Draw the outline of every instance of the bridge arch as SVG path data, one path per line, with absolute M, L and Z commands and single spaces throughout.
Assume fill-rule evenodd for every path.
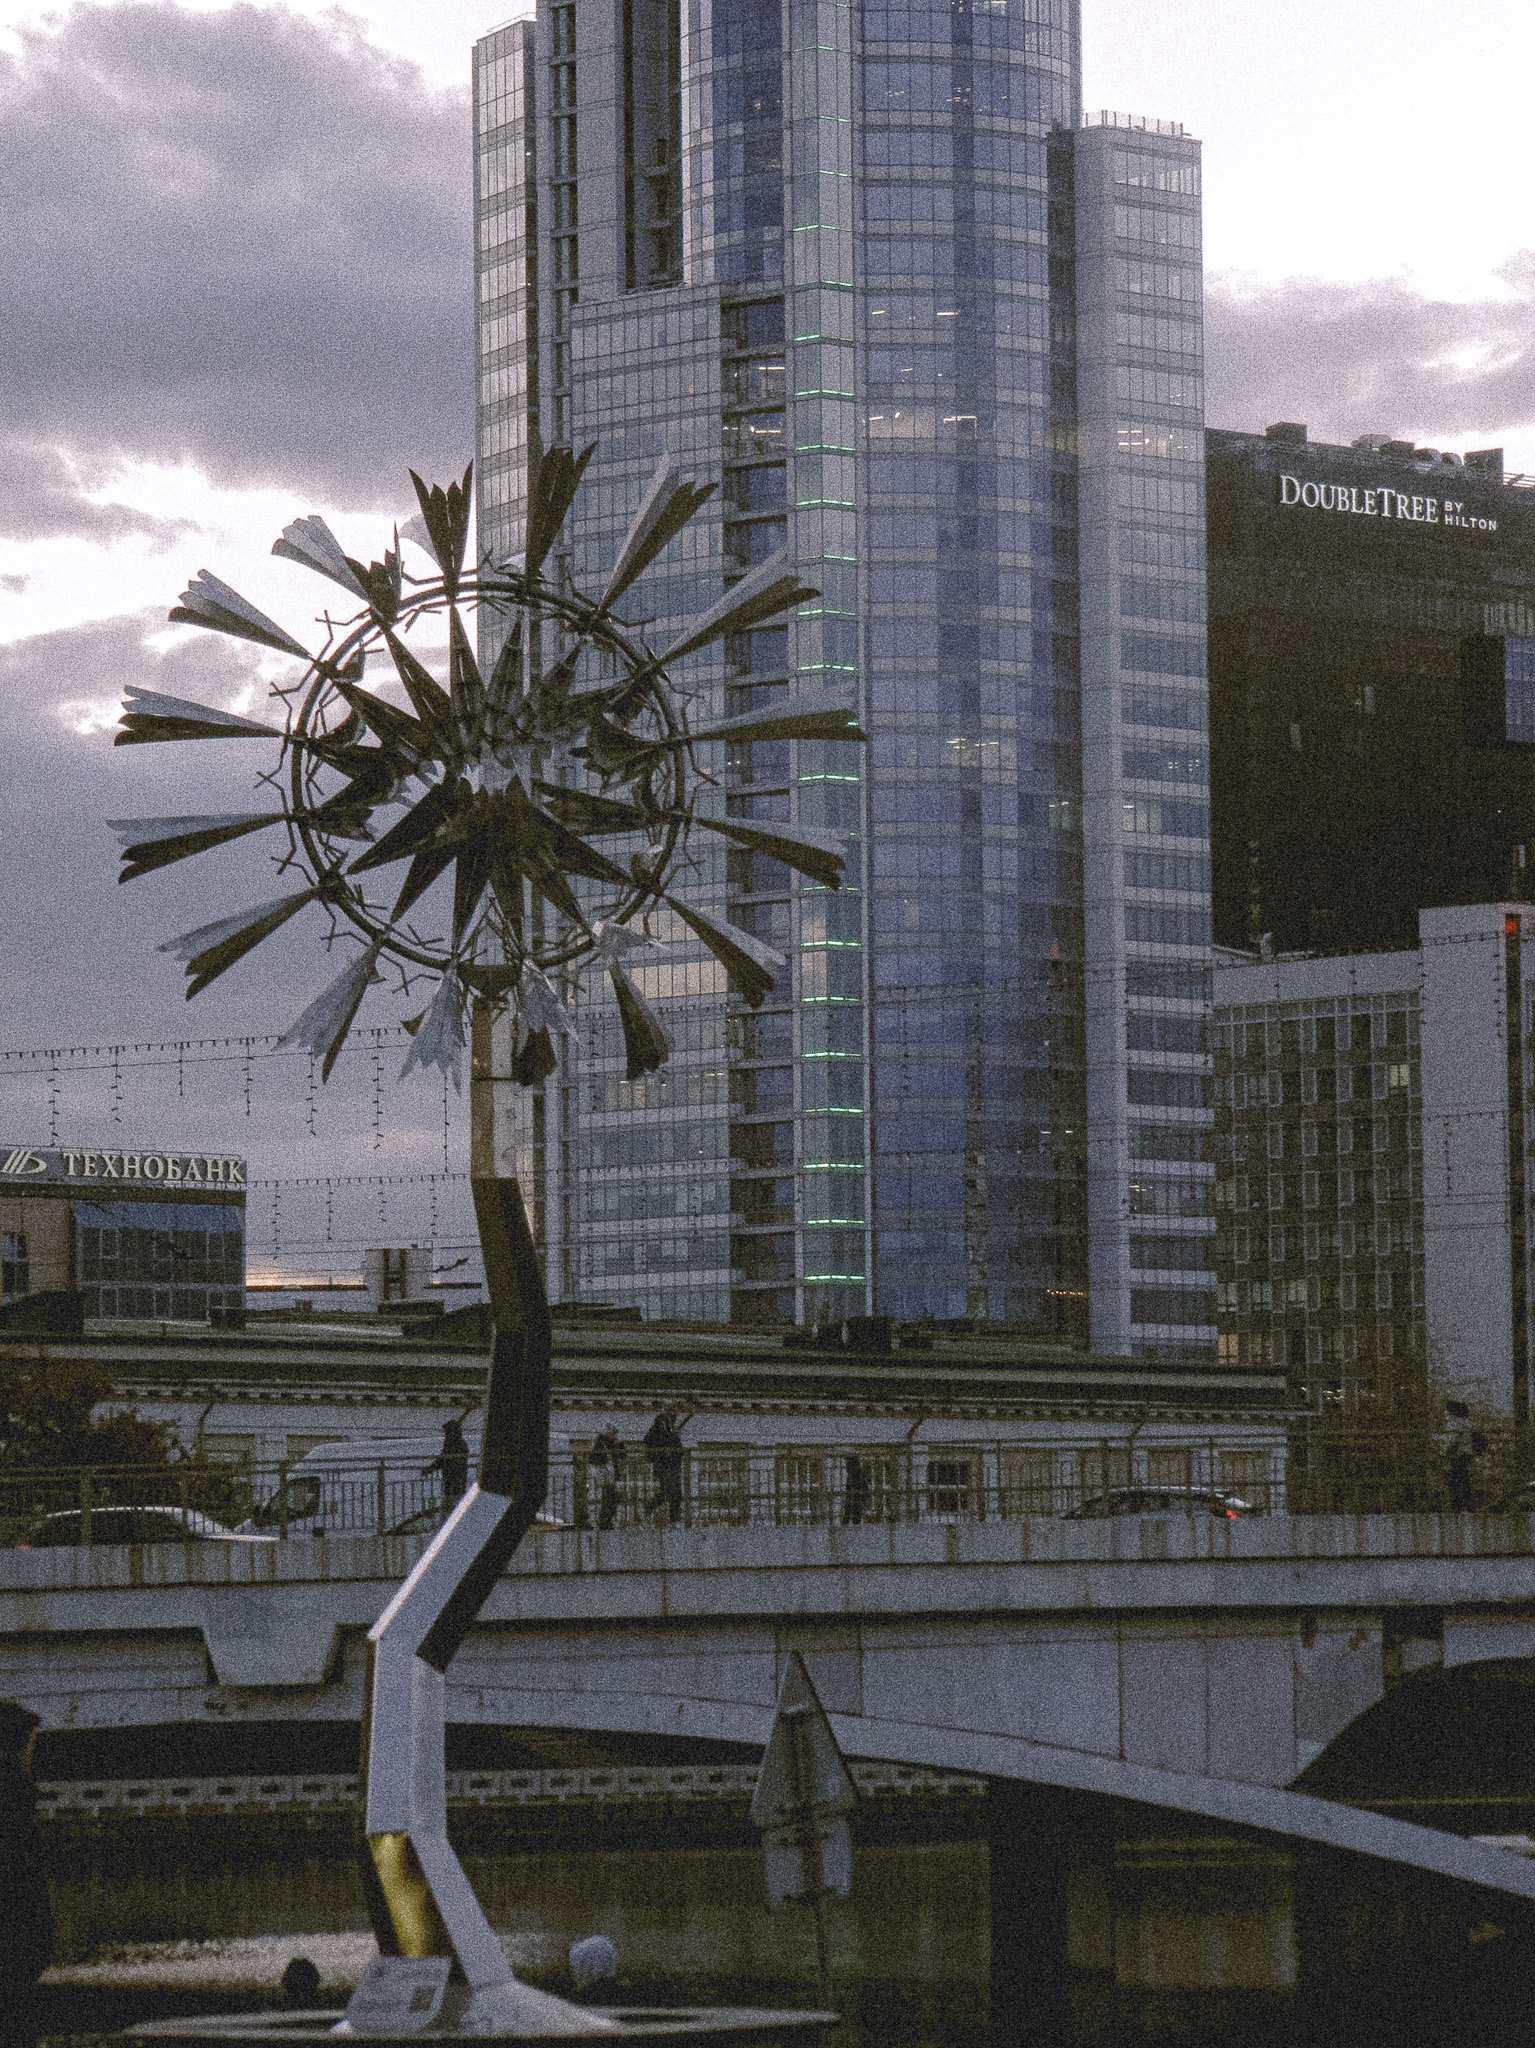
M 833 1712 L 829 1717 L 836 1737 L 848 1756 L 964 1773 L 1078 1792 L 1170 1810 L 1218 1823 L 1260 1831 L 1333 1851 L 1349 1852 L 1535 1902 L 1535 1863 L 1499 1848 L 1299 1791 L 1183 1773 L 991 1734 L 933 1724 Z M 563 1693 L 540 1690 L 517 1696 L 513 1712 L 518 1727 L 556 1727 L 617 1734 L 671 1735 L 696 1740 L 765 1744 L 773 1710 L 741 1702 L 616 1691 Z

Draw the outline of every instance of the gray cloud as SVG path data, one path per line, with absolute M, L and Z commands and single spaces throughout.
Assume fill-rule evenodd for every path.
M 1280 418 L 1306 420 L 1314 438 L 1347 441 L 1364 432 L 1403 432 L 1450 437 L 1497 433 L 1535 421 L 1535 251 L 1519 251 L 1499 273 L 1510 295 L 1462 303 L 1426 297 L 1398 278 L 1344 284 L 1301 278 L 1248 290 L 1239 279 L 1212 277 L 1206 299 L 1207 418 L 1211 425 L 1255 429 Z
M 123 887 L 117 886 L 118 844 L 107 818 L 263 809 L 255 774 L 273 765 L 274 750 L 254 741 L 113 748 L 112 706 L 130 682 L 213 704 L 228 704 L 255 682 L 254 716 L 262 713 L 255 650 L 213 634 L 194 634 L 162 653 L 147 643 L 166 629 L 162 608 L 22 639 L 0 647 L 0 697 L 6 728 L 8 842 L 26 854 L 28 887 L 11 891 L 2 916 L 8 957 L 35 963 L 35 973 L 16 976 L 6 999 L 9 1043 L 51 1044 L 108 1028 L 158 1037 L 180 1011 L 180 969 L 155 950 L 160 941 L 228 909 L 282 893 L 256 842 L 188 862 Z M 182 1029 L 227 1029 L 238 1019 L 259 1014 L 245 1029 L 281 1028 L 296 994 L 315 977 L 314 945 L 274 945 L 259 966 L 229 977 L 188 1010 Z
M 277 7 L 190 13 L 161 4 L 78 5 L 54 27 L 23 31 L 20 53 L 0 58 L 0 401 L 12 446 L 0 454 L 17 478 L 0 495 L 0 531 L 116 534 L 139 515 L 84 504 L 61 450 L 99 472 L 116 457 L 193 461 L 220 482 L 304 487 L 341 506 L 397 501 L 406 463 L 439 475 L 463 467 L 473 436 L 469 96 L 430 89 L 413 66 L 367 43 L 361 24 L 339 15 L 320 25 Z
M 29 539 L 64 536 L 107 542 L 138 535 L 166 544 L 181 531 L 196 530 L 194 521 L 161 518 L 110 500 L 101 502 L 84 494 L 92 487 L 91 476 L 59 448 L 33 445 L 14 437 L 5 444 L 0 465 L 0 536 Z M 26 578 L 0 578 L 0 585 L 15 590 L 24 587 Z

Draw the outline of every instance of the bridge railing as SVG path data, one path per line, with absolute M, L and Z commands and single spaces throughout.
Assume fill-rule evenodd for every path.
M 1426 1433 L 1343 1431 L 1280 1425 L 1261 1436 L 1162 1434 L 1131 1428 L 1114 1436 L 857 1446 L 819 1443 L 704 1443 L 670 1459 L 627 1444 L 616 1470 L 578 1442 L 553 1458 L 545 1526 L 602 1529 L 678 1524 L 693 1527 L 773 1527 L 1013 1521 L 1042 1517 L 1107 1518 L 1121 1513 L 1344 1514 L 1433 1513 L 1498 1507 L 1525 1477 L 1523 1452 L 1511 1437 L 1478 1437 L 1479 1451 Z M 332 1467 L 247 1460 L 227 1463 L 188 1459 L 163 1467 L 0 1470 L 0 1544 L 192 1542 L 232 1529 L 283 1540 L 366 1534 L 430 1534 L 446 1513 L 440 1473 L 375 1458 L 353 1458 Z

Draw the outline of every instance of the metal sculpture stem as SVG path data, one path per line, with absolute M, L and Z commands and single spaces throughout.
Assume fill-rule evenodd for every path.
M 370 1631 L 362 1762 L 366 1884 L 374 1929 L 383 1954 L 450 1956 L 473 1994 L 514 1983 L 512 1971 L 446 1836 L 445 1672 L 547 1494 L 551 1335 L 545 1289 L 517 1178 L 475 1170 L 472 1186 L 495 1328 L 477 1481 L 471 1485 Z M 507 1084 L 491 1079 L 491 1015 L 478 1007 L 474 1018 L 473 1167 L 492 1162 L 497 1093 Z

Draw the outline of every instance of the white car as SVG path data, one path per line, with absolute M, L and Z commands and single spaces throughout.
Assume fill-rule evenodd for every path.
M 90 1510 L 89 1540 L 93 1544 L 147 1544 L 200 1542 L 267 1543 L 277 1539 L 254 1532 L 232 1530 L 200 1511 L 160 1505 L 95 1507 Z M 86 1539 L 81 1509 L 44 1515 L 14 1546 L 24 1549 L 81 1545 Z

